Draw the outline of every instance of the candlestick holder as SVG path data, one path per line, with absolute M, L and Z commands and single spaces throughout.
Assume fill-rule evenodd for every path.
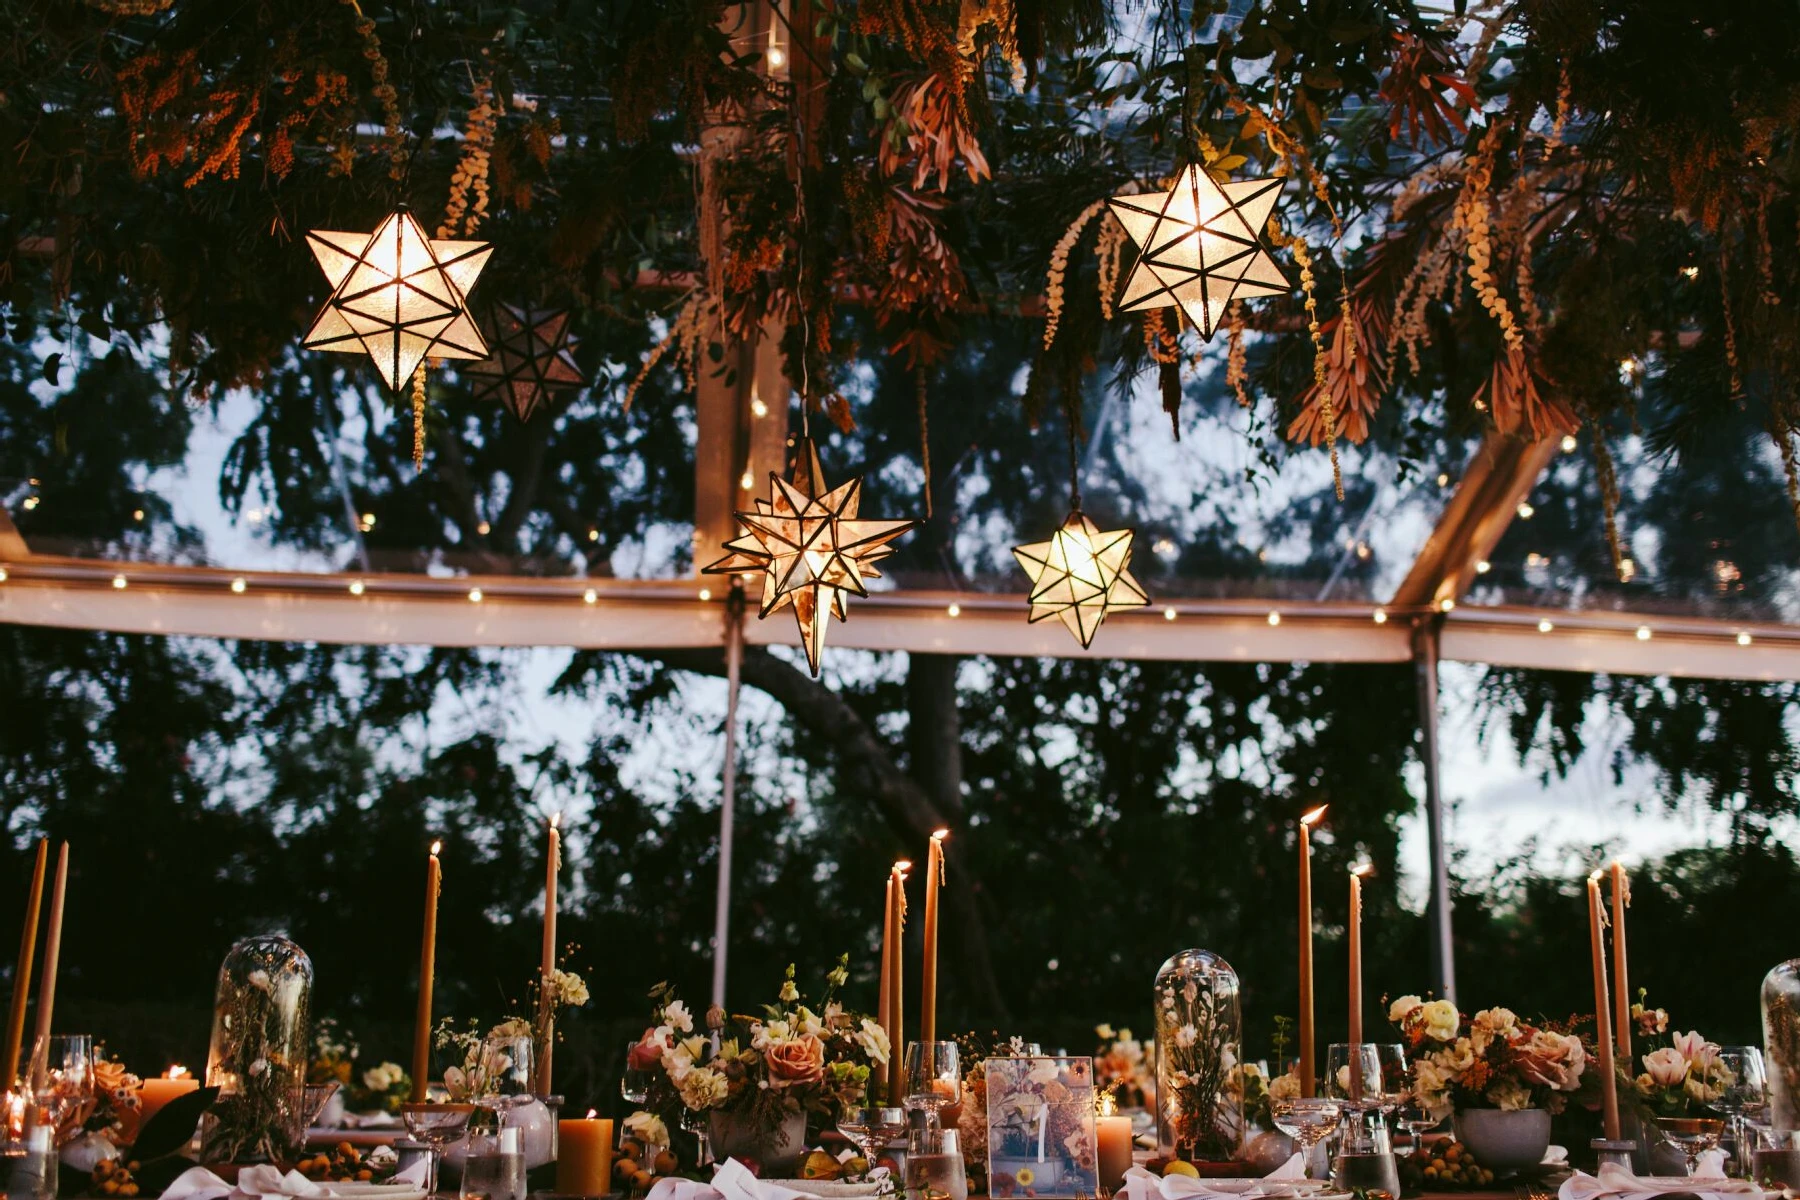
M 1619 1166 L 1629 1171 L 1634 1170 L 1633 1155 L 1637 1148 L 1636 1140 L 1618 1139 L 1608 1139 L 1603 1137 L 1590 1140 L 1590 1147 L 1596 1155 L 1596 1170 L 1608 1164 Z
M 1193 1162 L 1220 1162 L 1240 1159 L 1245 1130 L 1241 1077 L 1241 1022 L 1238 975 L 1223 958 L 1207 950 L 1190 949 L 1172 956 L 1159 971 L 1152 991 L 1156 1023 L 1158 1139 L 1163 1155 Z

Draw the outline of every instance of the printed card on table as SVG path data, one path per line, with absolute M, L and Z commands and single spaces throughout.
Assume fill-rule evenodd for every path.
M 1005 1057 L 986 1061 L 986 1095 L 989 1130 L 989 1195 L 998 1198 L 1057 1198 L 1094 1197 L 1098 1192 L 1095 1089 L 1092 1057 Z

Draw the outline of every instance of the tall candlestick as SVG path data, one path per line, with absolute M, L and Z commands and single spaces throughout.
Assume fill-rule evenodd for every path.
M 1322 806 L 1304 815 L 1299 821 L 1299 977 L 1298 1080 L 1302 1097 L 1314 1097 L 1316 1087 L 1315 1056 L 1312 900 L 1310 846 L 1310 826 L 1322 818 L 1327 806 Z
M 537 1072 L 534 1090 L 538 1096 L 551 1096 L 556 994 L 553 975 L 556 969 L 557 917 L 557 891 L 560 851 L 559 813 L 552 815 L 549 820 L 545 892 L 545 913 L 543 931 L 539 1002 L 540 1020 Z
M 65 841 L 60 846 L 51 902 L 41 978 L 31 1074 L 35 1086 L 42 1088 L 46 1078 L 48 1049 L 52 1026 L 69 860 L 69 844 Z
M 888 1082 L 888 1104 L 898 1106 L 904 1096 L 904 1055 L 903 947 L 906 907 L 905 889 L 906 875 L 911 865 L 909 861 L 902 860 L 894 864 L 891 876 L 892 937 L 893 951 L 890 970 L 889 1009 L 887 1029 L 890 1046 Z
M 1587 886 L 1596 1016 L 1596 1041 L 1601 1085 L 1604 1135 L 1609 1141 L 1620 1138 L 1620 1122 L 1616 1086 L 1615 1063 L 1603 931 L 1604 920 L 1599 885 L 1601 872 L 1596 870 L 1589 876 Z
M 412 1068 L 412 1103 L 425 1102 L 430 1068 L 430 1049 L 435 960 L 435 946 L 439 897 L 441 889 L 441 870 L 438 856 L 442 843 L 434 841 L 429 854 L 425 897 L 420 974 Z
M 885 882 L 879 989 L 878 998 L 878 1023 L 884 1030 L 888 1027 L 891 1007 L 892 960 L 895 939 L 893 923 L 894 907 L 894 876 L 891 868 Z
M 40 838 L 25 913 L 20 949 L 15 969 L 13 991 L 6 1032 L 5 1057 L 0 1073 L 0 1089 L 10 1089 L 17 1079 L 30 985 L 48 861 L 48 839 Z
M 1625 911 L 1630 902 L 1629 882 L 1621 863 L 1615 859 L 1611 865 L 1611 904 L 1613 923 L 1613 956 L 1615 991 L 1614 999 L 1615 1035 L 1620 1060 L 1628 1064 L 1632 1063 L 1632 1039 Z
M 1362 902 L 1362 877 L 1370 868 L 1366 863 L 1351 869 L 1349 883 L 1348 949 L 1349 959 L 1349 1038 L 1353 1058 L 1358 1052 L 1355 1048 L 1363 1042 Z M 1359 1073 L 1353 1069 L 1353 1082 Z
M 923 938 L 921 1025 L 921 1041 L 935 1041 L 936 1031 L 939 891 L 944 881 L 944 857 L 943 842 L 950 832 L 942 828 L 932 834 L 929 845 Z

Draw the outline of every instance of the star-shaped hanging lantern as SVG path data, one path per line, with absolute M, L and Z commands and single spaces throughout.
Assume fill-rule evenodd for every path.
M 504 303 L 492 305 L 485 325 L 494 353 L 465 369 L 472 382 L 474 399 L 496 400 L 506 405 L 520 421 L 527 421 L 556 389 L 585 386 L 586 381 L 572 354 L 578 340 L 569 332 L 570 312 L 566 309 L 544 311 L 523 309 Z
M 744 532 L 724 546 L 729 553 L 703 570 L 712 574 L 762 573 L 763 585 L 760 618 L 791 604 L 812 674 L 818 676 L 829 619 L 847 620 L 849 595 L 867 596 L 865 580 L 880 577 L 873 564 L 894 552 L 890 543 L 917 524 L 911 520 L 869 520 L 857 518 L 863 479 L 855 477 L 833 489 L 826 485 L 815 445 L 804 435 L 797 442 L 792 482 L 770 472 L 770 498 L 754 500 L 755 511 L 736 513 Z
M 1029 623 L 1057 616 L 1087 649 L 1107 615 L 1115 609 L 1145 606 L 1149 598 L 1128 570 L 1134 533 L 1130 530 L 1102 531 L 1078 508 L 1070 513 L 1062 527 L 1047 541 L 1014 548 L 1015 557 L 1032 580 Z
M 309 349 L 368 353 L 388 387 L 398 390 L 426 357 L 482 360 L 489 351 L 468 312 L 466 298 L 492 251 L 489 242 L 431 239 L 409 211 L 402 208 L 385 219 L 372 233 L 308 231 L 308 244 L 334 290 L 301 344 Z
M 1258 237 L 1279 195 L 1284 180 L 1268 179 L 1218 184 L 1201 167 L 1190 165 L 1178 175 L 1171 190 L 1116 197 L 1108 202 L 1114 214 L 1139 249 L 1139 256 L 1128 278 L 1118 304 L 1120 312 L 1179 305 L 1199 330 L 1203 340 L 1209 340 L 1233 299 L 1288 293 L 1291 286 Z

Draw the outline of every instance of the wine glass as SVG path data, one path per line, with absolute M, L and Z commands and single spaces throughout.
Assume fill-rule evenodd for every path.
M 1720 1095 L 1710 1106 L 1725 1115 L 1731 1132 L 1737 1166 L 1740 1172 L 1747 1173 L 1751 1166 L 1751 1156 L 1748 1144 L 1746 1114 L 1767 1104 L 1767 1077 L 1761 1049 L 1755 1046 L 1728 1046 L 1721 1048 L 1718 1057 Z
M 445 1151 L 465 1137 L 476 1106 L 469 1103 L 414 1102 L 401 1105 L 401 1117 L 410 1136 L 426 1145 L 427 1173 L 425 1188 L 427 1198 L 437 1193 L 439 1168 Z
M 1397 1108 L 1396 1121 L 1409 1134 L 1407 1155 L 1416 1154 L 1422 1142 L 1422 1138 L 1425 1133 L 1441 1124 L 1446 1114 L 1442 1109 L 1432 1107 L 1423 1100 L 1415 1086 L 1405 1096 Z
M 1398 1043 L 1376 1043 L 1375 1048 L 1379 1071 L 1379 1088 L 1375 1097 L 1377 1107 L 1384 1113 L 1392 1112 L 1402 1104 L 1410 1092 L 1410 1071 L 1405 1046 Z
M 340 1083 L 336 1080 L 318 1084 L 308 1083 L 304 1085 L 302 1112 L 305 1118 L 305 1125 L 309 1128 L 314 1127 L 340 1087 Z
M 1346 1111 L 1358 1112 L 1379 1107 L 1383 1093 L 1381 1064 L 1377 1046 L 1372 1043 L 1333 1043 L 1328 1047 L 1325 1091 L 1328 1097 L 1338 1100 Z
M 882 1148 L 908 1131 L 905 1110 L 898 1107 L 861 1107 L 845 1109 L 837 1122 L 838 1132 L 859 1146 L 872 1170 Z
M 1725 1121 L 1714 1118 L 1673 1117 L 1656 1117 L 1656 1126 L 1662 1138 L 1681 1153 L 1686 1158 L 1686 1173 L 1690 1178 L 1695 1174 L 1699 1157 L 1717 1147 L 1724 1131 Z
M 1343 1114 L 1343 1108 L 1337 1100 L 1325 1097 L 1284 1097 L 1270 1101 L 1271 1119 L 1277 1128 L 1294 1139 L 1309 1160 L 1311 1148 L 1322 1142 L 1337 1128 Z M 1310 1162 L 1308 1168 L 1310 1178 Z
M 624 1069 L 620 1082 L 621 1097 L 629 1104 L 641 1106 L 646 1103 L 654 1073 L 652 1069 L 634 1066 L 634 1053 L 638 1051 L 640 1043 L 634 1042 L 628 1046 Z
M 92 1112 L 95 1100 L 95 1080 L 91 1034 L 50 1035 L 34 1047 L 34 1079 L 42 1080 L 33 1090 L 36 1104 L 45 1116 L 45 1123 L 57 1132 L 60 1145 L 62 1129 L 77 1130 Z
M 936 1125 L 939 1108 L 958 1103 L 960 1099 L 960 1076 L 957 1044 L 953 1041 L 910 1042 L 906 1050 L 905 1066 L 906 1102 L 908 1107 L 926 1109 L 931 1115 L 931 1122 Z

